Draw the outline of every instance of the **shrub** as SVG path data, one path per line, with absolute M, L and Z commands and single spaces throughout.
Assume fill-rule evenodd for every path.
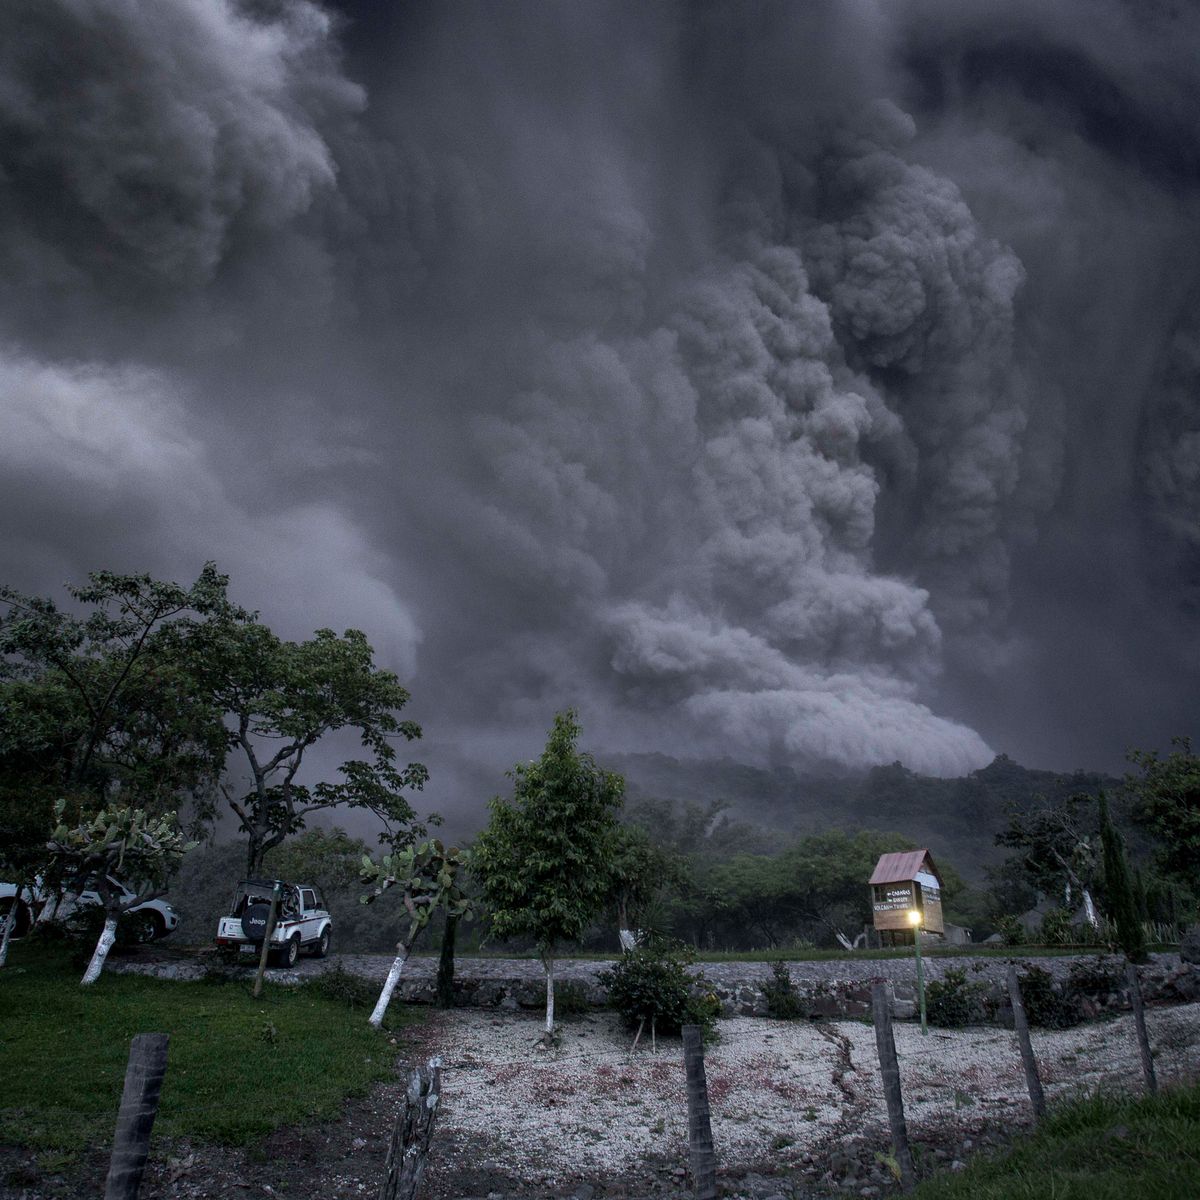
M 1093 998 L 1103 998 L 1112 992 L 1121 990 L 1124 985 L 1124 974 L 1119 961 L 1097 956 L 1093 959 L 1071 963 L 1066 991 L 1069 995 Z
M 611 969 L 600 972 L 597 978 L 609 991 L 609 1002 L 621 1015 L 627 1025 L 632 1028 L 651 1022 L 657 1032 L 675 1033 L 685 1024 L 699 1024 L 706 1033 L 710 1033 L 721 1006 L 702 975 L 689 973 L 688 969 L 695 955 L 685 947 L 639 947 L 624 954 Z
M 1051 946 L 1069 945 L 1077 941 L 1077 932 L 1072 926 L 1070 912 L 1063 908 L 1054 908 L 1045 913 L 1041 923 L 1040 936 L 1043 944 Z
M 1009 946 L 1025 944 L 1026 940 L 1026 931 L 1017 916 L 1011 915 L 1007 915 L 997 918 L 996 928 L 1004 944 Z
M 351 1009 L 372 1009 L 378 997 L 378 985 L 345 970 L 340 962 L 303 985 L 308 990 L 324 999 L 344 1004 Z
M 590 1007 L 584 987 L 576 981 L 563 981 L 555 984 L 555 1016 L 567 1019 L 580 1016 L 588 1012 Z
M 1019 983 L 1029 1025 L 1052 1029 L 1063 1029 L 1077 1024 L 1081 1018 L 1080 1008 L 1076 997 L 1065 995 L 1055 986 L 1052 975 L 1042 967 L 1030 966 L 1019 975 Z
M 72 966 L 83 968 L 90 961 L 106 919 L 105 911 L 98 905 L 84 905 L 62 920 L 52 919 L 34 924 L 30 935 L 35 943 L 66 944 L 70 949 Z M 120 953 L 139 943 L 136 925 L 139 914 L 125 913 L 118 919 L 114 952 Z
M 766 1000 L 768 1016 L 781 1020 L 793 1020 L 805 1018 L 811 1015 L 811 1006 L 807 1000 L 798 993 L 792 981 L 787 967 L 781 960 L 773 964 L 771 977 L 760 984 Z
M 987 985 L 981 982 L 969 982 L 964 968 L 948 968 L 942 979 L 933 981 L 926 987 L 926 1006 L 928 1023 L 942 1027 L 959 1027 L 985 1022 L 992 1014 Z

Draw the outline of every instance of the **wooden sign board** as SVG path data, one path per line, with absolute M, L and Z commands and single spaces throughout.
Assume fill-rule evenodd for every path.
M 898 930 L 911 928 L 909 913 L 915 905 L 913 884 L 899 882 L 898 883 L 875 886 L 873 900 L 874 924 L 876 929 Z
M 927 884 L 919 884 L 914 881 L 877 885 L 873 889 L 873 924 L 877 930 L 909 930 L 913 928 L 909 915 L 914 908 L 922 912 L 921 928 L 929 932 L 944 933 L 944 920 L 939 889 Z

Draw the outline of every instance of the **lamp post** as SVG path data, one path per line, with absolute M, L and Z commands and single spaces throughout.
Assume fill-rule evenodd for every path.
M 911 909 L 908 914 L 909 921 L 913 928 L 916 959 L 916 970 L 919 1005 L 920 1021 L 922 1035 L 927 1035 L 926 1002 L 923 975 L 923 967 L 920 943 L 921 912 L 916 909 Z

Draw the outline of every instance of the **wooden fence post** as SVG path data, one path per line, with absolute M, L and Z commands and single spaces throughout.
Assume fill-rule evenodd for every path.
M 714 1200 L 717 1194 L 715 1152 L 712 1137 L 710 1112 L 705 1071 L 702 1029 L 696 1025 L 684 1025 L 682 1031 L 687 1093 L 688 1115 L 689 1157 L 695 1200 Z
M 104 1195 L 106 1200 L 136 1200 L 147 1160 L 151 1133 L 157 1111 L 166 1068 L 169 1034 L 142 1033 L 132 1039 Z
M 257 999 L 260 995 L 262 988 L 264 975 L 271 949 L 271 941 L 275 928 L 278 910 L 282 897 L 282 891 L 280 883 L 276 882 L 272 893 L 267 924 L 255 980 L 252 992 L 252 996 Z
M 1136 967 L 1132 962 L 1127 962 L 1125 972 L 1135 1024 L 1147 1094 L 1157 1094 L 1157 1082 L 1145 1019 L 1144 1007 Z
M 404 1105 L 397 1118 L 387 1156 L 379 1200 L 413 1200 L 423 1176 L 441 1096 L 441 1058 L 433 1058 L 424 1066 L 419 1067 L 409 1073 Z
M 1045 1116 L 1046 1108 L 1044 1093 L 1032 1047 L 1027 1018 L 1015 965 L 1009 965 L 1007 973 L 1007 985 L 1014 1016 L 1014 1026 L 1017 1036 L 1029 1093 L 1035 1120 L 1040 1120 Z
M 905 1190 L 911 1190 L 915 1184 L 915 1171 L 907 1133 L 903 1104 L 899 1069 L 893 1031 L 890 986 L 887 982 L 876 982 L 872 987 L 872 1011 L 883 1085 L 895 1158 L 899 1170 L 901 1186 Z

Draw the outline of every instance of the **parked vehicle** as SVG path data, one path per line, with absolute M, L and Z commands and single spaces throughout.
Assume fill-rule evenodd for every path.
M 316 957 L 324 957 L 328 951 L 332 932 L 332 920 L 319 890 L 314 885 L 292 884 L 277 880 L 244 880 L 239 883 L 228 916 L 220 918 L 216 940 L 217 945 L 249 956 L 260 953 L 266 935 L 273 893 L 279 887 L 280 897 L 275 926 L 270 943 L 270 954 L 277 964 L 290 968 L 294 966 L 303 949 Z
M 10 883 L 0 883 L 0 921 L 6 919 L 12 904 L 18 904 L 14 936 L 23 936 L 37 919 L 43 916 L 61 921 L 69 920 L 87 908 L 102 905 L 101 897 L 94 887 L 86 887 L 78 893 L 67 892 L 57 895 L 48 889 L 39 878 L 32 886 L 21 887 L 19 897 L 17 885 Z M 167 899 L 159 897 L 145 901 L 128 909 L 124 917 L 135 941 L 145 943 L 167 936 L 177 928 L 180 920 L 180 913 Z M 107 879 L 118 891 L 124 901 L 135 898 L 135 893 L 112 875 Z

